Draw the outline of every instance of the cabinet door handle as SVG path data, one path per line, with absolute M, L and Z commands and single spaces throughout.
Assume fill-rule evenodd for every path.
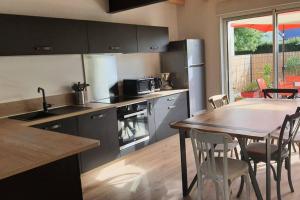
M 53 47 L 49 46 L 38 46 L 34 47 L 34 50 L 39 51 L 52 51 L 53 49 Z
M 60 128 L 63 126 L 60 124 L 55 124 L 48 127 L 43 128 L 46 130 L 55 130 Z
M 151 116 L 152 112 L 153 106 L 151 102 L 148 102 L 148 111 Z
M 172 98 L 168 98 L 167 101 L 175 101 L 175 97 L 170 97 Z
M 151 46 L 150 49 L 152 50 L 156 50 L 160 48 L 157 46 Z
M 97 115 L 93 115 L 92 114 L 91 119 L 102 119 L 104 116 L 104 114 L 98 114 Z
M 121 50 L 121 47 L 119 46 L 109 46 L 109 49 L 112 50 Z
M 172 109 L 176 108 L 176 106 L 174 104 L 173 106 L 169 106 L 168 108 L 169 110 Z

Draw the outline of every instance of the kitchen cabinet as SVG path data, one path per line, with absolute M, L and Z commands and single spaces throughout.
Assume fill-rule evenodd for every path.
M 155 102 L 154 107 L 155 117 L 156 133 L 155 133 L 157 142 L 158 141 L 164 139 L 177 133 L 177 130 L 170 128 L 169 124 L 172 122 L 183 120 L 187 118 L 188 118 L 188 110 L 187 97 L 187 93 L 179 93 L 181 94 L 177 94 L 164 97 L 156 99 Z
M 168 27 L 160 27 L 123 24 L 104 22 L 76 20 L 55 18 L 40 17 L 13 15 L 0 14 L 0 24 L 1 28 L 0 37 L 0 56 L 21 55 L 40 55 L 63 54 L 75 54 L 98 53 L 125 53 L 148 52 L 162 52 L 166 51 L 169 40 L 168 31 Z
M 0 24 L 1 28 L 0 37 L 0 56 L 11 55 L 36 55 L 59 54 L 72 54 L 87 53 L 87 42 L 86 25 L 84 21 L 38 17 L 10 15 L 0 15 Z
M 137 52 L 137 29 L 136 25 L 120 24 L 115 23 L 97 22 L 88 22 L 88 40 L 89 48 L 88 52 L 91 53 L 128 53 Z
M 76 136 L 78 135 L 77 122 L 77 118 L 75 117 L 71 117 L 73 118 L 68 118 L 54 121 L 37 125 L 33 126 L 33 127 L 46 130 L 62 133 Z
M 156 142 L 155 129 L 156 128 L 155 124 L 155 120 L 154 103 L 154 99 L 150 99 L 149 101 L 148 99 L 148 117 L 149 133 L 150 138 L 149 140 L 149 144 L 152 144 Z
M 163 52 L 167 50 L 167 46 L 169 42 L 168 28 L 166 27 L 143 26 L 142 26 L 138 26 L 137 28 L 138 48 L 138 52 Z
M 116 108 L 110 108 L 112 109 L 103 110 L 79 116 L 78 119 L 78 128 L 79 136 L 94 139 L 100 140 L 100 146 L 96 148 L 87 151 L 80 154 L 81 170 L 83 172 L 90 170 L 105 163 L 113 160 L 119 156 L 120 149 L 119 148 L 118 134 L 117 121 L 117 115 Z

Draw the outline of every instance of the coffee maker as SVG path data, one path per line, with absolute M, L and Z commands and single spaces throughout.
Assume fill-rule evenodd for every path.
M 161 86 L 161 90 L 172 90 L 173 88 L 172 80 L 171 75 L 171 73 L 162 73 L 160 74 L 161 76 L 161 81 L 162 85 Z

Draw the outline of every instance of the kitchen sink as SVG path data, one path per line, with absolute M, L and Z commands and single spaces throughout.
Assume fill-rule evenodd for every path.
M 24 121 L 30 121 L 37 120 L 49 117 L 51 117 L 59 115 L 68 114 L 74 112 L 82 111 L 85 110 L 90 109 L 89 107 L 71 106 L 64 106 L 62 107 L 54 108 L 49 110 L 48 112 L 40 111 L 29 113 L 24 114 L 10 117 L 10 119 L 14 119 Z
M 54 108 L 49 110 L 49 112 L 54 114 L 57 115 L 66 114 L 74 112 L 82 111 L 90 109 L 90 107 L 74 106 L 62 106 L 64 107 Z
M 45 118 L 53 116 L 57 115 L 56 114 L 48 112 L 40 111 L 36 112 L 35 112 L 24 114 L 11 117 L 9 118 L 13 119 L 25 121 L 31 121 Z

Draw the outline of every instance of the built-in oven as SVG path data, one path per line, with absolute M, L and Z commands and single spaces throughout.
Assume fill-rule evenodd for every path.
M 118 133 L 120 149 L 121 151 L 125 151 L 128 149 L 136 149 L 135 146 L 142 146 L 148 142 L 150 137 L 149 132 L 148 109 L 148 102 L 147 101 L 138 103 L 121 107 L 117 109 L 118 123 Z

